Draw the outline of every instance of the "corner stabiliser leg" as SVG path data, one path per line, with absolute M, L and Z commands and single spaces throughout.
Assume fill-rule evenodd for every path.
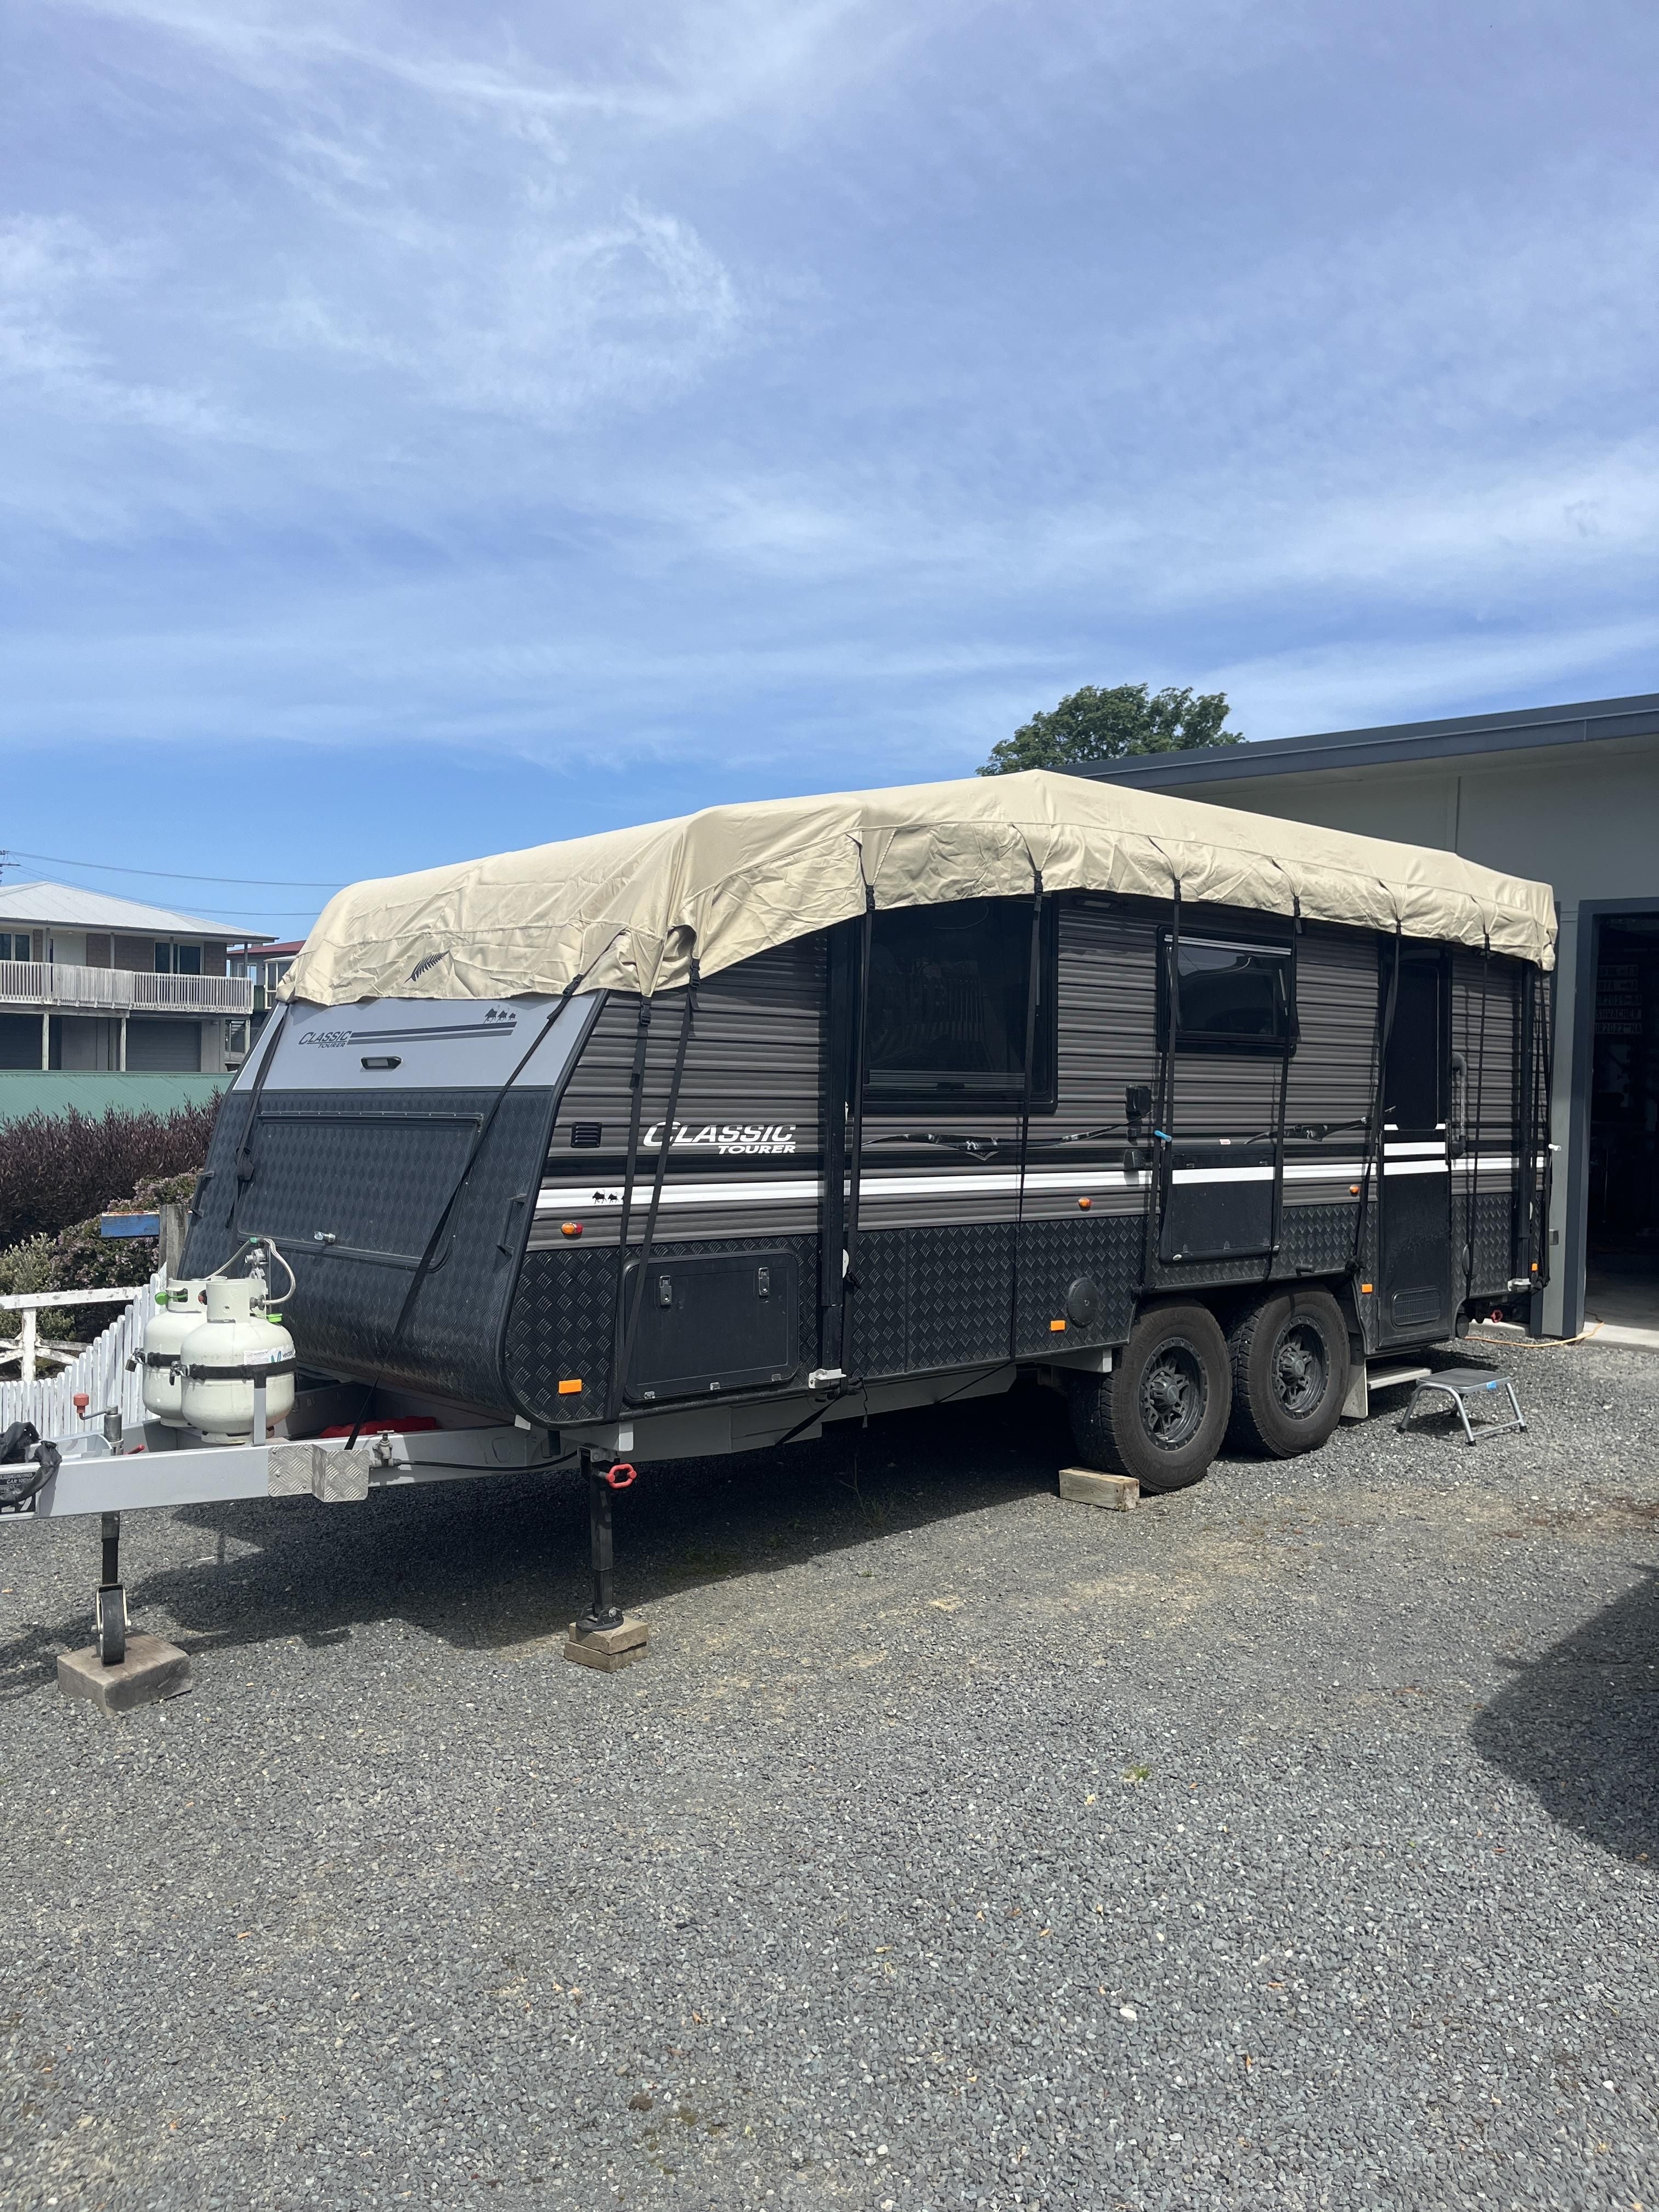
M 648 1626 L 640 1616 L 627 1614 L 615 1603 L 612 1492 L 630 1487 L 636 1478 L 634 1468 L 624 1464 L 602 1468 L 596 1465 L 590 1449 L 583 1449 L 580 1457 L 588 1497 L 592 1592 L 588 1610 L 570 1625 L 564 1647 L 565 1660 L 608 1673 L 617 1672 L 646 1656 Z
M 95 1599 L 95 1641 L 80 1650 L 61 1654 L 58 1662 L 58 1686 L 65 1696 L 86 1698 L 101 1711 L 112 1714 L 179 1694 L 190 1686 L 191 1663 L 185 1652 L 158 1638 L 131 1632 L 128 1620 L 125 1589 L 119 1577 L 120 1516 L 112 1511 L 102 1515 L 100 1579 Z

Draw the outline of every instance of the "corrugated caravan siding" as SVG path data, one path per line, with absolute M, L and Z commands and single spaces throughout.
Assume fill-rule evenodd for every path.
M 1063 902 L 1059 924 L 1058 1034 L 1059 1109 L 1042 1133 L 1055 1134 L 1123 1121 L 1125 1088 L 1131 1084 L 1156 1084 L 1158 1062 L 1156 1024 L 1156 931 L 1152 921 L 1126 916 L 1103 901 Z
M 1268 1129 L 1276 1121 L 1280 1066 L 1278 1058 L 1182 1048 L 1175 1056 L 1170 1120 L 1176 1137 L 1249 1136 Z M 1281 927 L 1262 927 L 1264 917 L 1224 908 L 1184 905 L 1181 929 L 1183 936 L 1288 945 L 1291 925 L 1287 917 Z M 1156 1022 L 1158 945 L 1173 923 L 1173 906 L 1151 926 L 1152 955 L 1149 966 L 1147 1022 L 1154 1041 L 1149 1073 L 1137 1079 L 1158 1083 Z M 1158 1111 L 1164 1110 L 1155 1090 Z
M 813 1162 L 818 1150 L 819 1062 L 824 988 L 823 939 L 814 938 L 773 950 L 701 983 L 678 1116 L 684 1124 L 791 1126 L 798 1155 Z M 608 998 L 562 1099 L 550 1153 L 549 1171 L 562 1175 L 571 1164 L 582 1170 L 625 1155 L 639 1000 L 615 993 Z M 684 994 L 675 990 L 654 1000 L 647 1062 L 643 1124 L 647 1127 L 665 1112 L 682 1022 Z M 599 1153 L 571 1155 L 570 1128 L 576 1121 L 598 1121 L 604 1129 Z
M 1054 1130 L 1122 1121 L 1126 1086 L 1158 1084 L 1157 969 L 1158 939 L 1168 922 L 1124 915 L 1103 902 L 1083 901 L 1063 908 L 1060 921 L 1060 1108 Z M 1286 1115 L 1291 1122 L 1355 1121 L 1370 1111 L 1377 999 L 1376 939 L 1361 933 L 1308 927 L 1297 942 L 1297 991 L 1301 1035 L 1290 1071 Z M 1178 1054 L 1175 1085 L 1176 1127 L 1182 1133 L 1248 1134 L 1270 1127 L 1276 1119 L 1280 1065 L 1274 1057 L 1187 1051 Z M 1191 935 L 1239 937 L 1241 917 L 1214 908 L 1188 909 L 1182 928 Z
M 1286 1119 L 1291 1124 L 1352 1122 L 1368 1115 L 1372 1106 L 1378 982 L 1376 939 L 1364 935 L 1310 927 L 1304 930 L 1297 950 L 1299 1041 L 1291 1061 L 1286 1102 Z M 1364 1146 L 1364 1132 L 1357 1128 L 1328 1141 L 1355 1158 Z
M 1512 1152 L 1515 1131 L 1519 984 L 1524 972 L 1513 962 L 1500 957 L 1484 962 L 1480 955 L 1459 951 L 1452 955 L 1452 1050 L 1464 1054 L 1468 1065 L 1467 1127 L 1473 1139 L 1478 1105 L 1480 1148 L 1484 1152 Z M 1480 1051 L 1483 994 L 1485 1001 L 1484 1068 Z
M 759 956 L 700 985 L 676 1120 L 693 1142 L 682 1141 L 671 1154 L 659 1234 L 721 1237 L 805 1233 L 817 1228 L 823 963 L 822 939 L 810 939 Z M 542 1178 L 544 1197 L 531 1237 L 532 1249 L 558 1243 L 563 1214 L 574 1215 L 589 1243 L 616 1243 L 621 1210 L 617 1200 L 625 1173 L 639 1000 L 614 994 L 607 998 L 564 1094 Z M 685 1004 L 678 990 L 653 1001 L 630 1242 L 640 1239 L 658 1153 L 642 1140 L 665 1116 Z M 717 1197 L 677 1205 L 674 1187 L 712 1182 L 731 1188 L 736 1204 Z M 769 1185 L 803 1186 L 757 1204 L 741 1202 L 742 1191 L 758 1179 Z M 599 1143 L 575 1146 L 571 1139 L 578 1124 L 598 1125 Z

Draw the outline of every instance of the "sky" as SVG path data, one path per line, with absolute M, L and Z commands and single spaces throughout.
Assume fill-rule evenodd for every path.
M 1659 12 L 1650 1 L 1239 0 L 732 0 L 380 6 L 362 0 L 0 0 L 0 837 L 11 882 L 44 874 L 300 936 L 331 885 L 744 798 L 969 774 L 1030 712 L 1090 682 L 1223 688 L 1249 738 L 1659 689 Z

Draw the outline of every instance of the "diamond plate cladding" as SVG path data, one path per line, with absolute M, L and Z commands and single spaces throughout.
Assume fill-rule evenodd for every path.
M 1147 1288 L 1165 1294 L 1176 1291 L 1219 1288 L 1315 1275 L 1346 1276 L 1352 1268 L 1356 1204 L 1326 1206 L 1286 1206 L 1282 1218 L 1280 1249 L 1270 1263 L 1267 1256 L 1156 1264 L 1148 1278 Z
M 512 1092 L 504 1099 L 452 1217 L 447 1238 L 393 1347 L 392 1329 L 423 1249 L 494 1093 L 414 1090 L 398 1095 L 396 1109 L 346 1093 L 266 1094 L 252 1147 L 254 1171 L 236 1206 L 236 1235 L 272 1233 L 296 1273 L 296 1290 L 283 1309 L 302 1364 L 344 1377 L 378 1378 L 509 1414 L 498 1353 L 529 1210 L 547 1139 L 554 1096 L 547 1091 Z M 185 1249 L 191 1263 L 205 1273 L 228 1255 L 235 1240 L 225 1224 L 245 1112 L 215 1127 L 209 1183 Z M 314 1243 L 315 1231 L 339 1224 L 337 1248 Z
M 1006 1223 L 880 1231 L 861 1236 L 849 1363 L 854 1373 L 873 1379 L 1008 1358 L 1013 1227 Z M 1102 1215 L 1091 1219 L 1029 1222 L 1020 1226 L 1019 1357 L 1052 1354 L 1056 1340 L 1048 1322 L 1064 1314 L 1066 1292 L 1079 1276 L 1092 1276 L 1101 1293 L 1101 1316 L 1094 1331 L 1066 1333 L 1070 1344 L 1119 1343 L 1127 1338 L 1138 1291 L 1142 1237 L 1141 1218 Z
M 917 1372 L 1008 1358 L 1012 1274 L 1012 1238 L 1009 1224 L 991 1224 L 909 1229 L 910 1370 Z
M 1280 1249 L 1274 1261 L 1273 1275 L 1320 1273 L 1346 1276 L 1352 1263 L 1355 1219 L 1358 1201 L 1350 1204 L 1285 1206 L 1282 1219 Z
M 857 1288 L 848 1303 L 846 1361 L 849 1372 L 866 1377 L 899 1376 L 911 1371 L 909 1356 L 909 1231 L 892 1230 L 876 1232 L 860 1232 Z
M 613 1353 L 618 1253 L 615 1248 L 548 1249 L 527 1254 L 507 1326 L 504 1363 L 507 1382 L 519 1410 L 532 1420 L 550 1425 L 605 1419 Z M 817 1364 L 817 1237 L 774 1237 L 654 1242 L 653 1262 L 682 1257 L 791 1250 L 798 1258 L 798 1340 L 802 1366 Z M 580 1380 L 581 1391 L 561 1395 L 558 1385 Z M 629 1260 L 641 1256 L 637 1241 L 629 1247 Z
M 1025 1223 L 1018 1230 L 1019 1257 L 1019 1322 L 1017 1349 L 1022 1357 L 1046 1356 L 1063 1348 L 1122 1343 L 1128 1335 L 1138 1291 L 1144 1231 L 1140 1215 L 1104 1215 Z M 1070 1325 L 1064 1333 L 1052 1330 L 1051 1321 L 1065 1316 L 1066 1292 L 1073 1281 L 1085 1276 L 1094 1279 L 1101 1304 L 1096 1324 L 1086 1330 Z
M 1470 1294 L 1477 1297 L 1493 1297 L 1506 1294 L 1510 1273 L 1514 1203 L 1512 1189 L 1483 1190 L 1476 1197 L 1474 1209 L 1475 1238 Z M 1466 1192 L 1461 1188 L 1455 1190 L 1453 1200 L 1454 1238 L 1456 1248 L 1453 1291 L 1460 1298 L 1463 1294 L 1463 1246 L 1466 1241 Z
M 527 1254 L 510 1313 L 505 1345 L 505 1370 L 509 1390 L 528 1419 L 546 1424 L 604 1418 L 611 1363 L 618 1252 L 613 1248 L 539 1250 Z M 561 1396 L 559 1383 L 580 1380 L 580 1392 Z

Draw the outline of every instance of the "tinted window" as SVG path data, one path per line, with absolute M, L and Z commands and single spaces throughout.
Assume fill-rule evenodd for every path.
M 980 900 L 880 913 L 873 919 L 868 1006 L 868 1094 L 872 1100 L 916 1100 L 939 1104 L 1018 1103 L 1022 1098 L 1032 917 L 1029 902 Z M 1046 981 L 1040 988 L 1037 1059 L 1032 1085 L 1034 1101 L 1052 1099 L 1052 1024 L 1042 1017 L 1053 993 Z M 1044 975 L 1052 964 L 1045 941 Z
M 1282 1051 L 1292 1037 L 1291 964 L 1289 951 L 1182 937 L 1180 945 L 1176 1039 L 1182 1046 Z

